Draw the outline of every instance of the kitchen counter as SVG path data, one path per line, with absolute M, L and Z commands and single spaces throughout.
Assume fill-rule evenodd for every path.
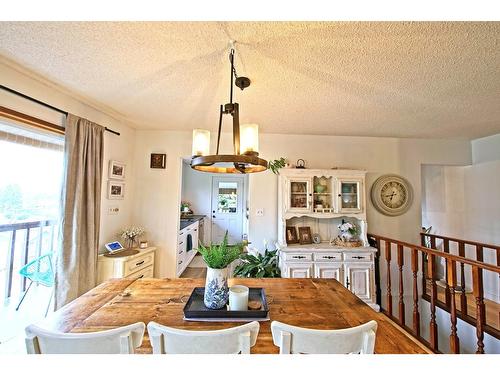
M 188 217 L 180 219 L 180 227 L 179 229 L 181 230 L 194 223 L 194 222 L 199 221 L 205 218 L 207 216 L 205 215 L 189 215 Z

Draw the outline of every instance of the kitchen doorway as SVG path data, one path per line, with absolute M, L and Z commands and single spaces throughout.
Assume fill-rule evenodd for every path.
M 212 238 L 212 243 L 221 243 L 227 230 L 228 235 L 228 243 L 233 244 L 240 243 L 244 238 L 244 231 L 245 199 L 245 176 L 216 177 L 212 177 L 212 187 L 211 220 L 212 226 L 211 230 Z

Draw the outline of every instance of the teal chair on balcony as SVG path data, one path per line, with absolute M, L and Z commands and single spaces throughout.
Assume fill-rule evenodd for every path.
M 31 286 L 34 282 L 45 286 L 50 288 L 54 286 L 54 275 L 52 263 L 52 259 L 51 254 L 46 254 L 39 257 L 28 263 L 19 270 L 19 274 L 24 277 L 30 280 L 30 284 L 24 293 L 16 308 L 16 311 L 19 310 L 21 304 L 25 298 Z M 48 314 L 48 310 L 50 306 L 53 294 L 53 291 L 52 291 L 46 311 L 45 316 Z

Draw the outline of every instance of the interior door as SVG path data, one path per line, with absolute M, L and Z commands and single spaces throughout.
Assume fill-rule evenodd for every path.
M 228 231 L 228 244 L 235 244 L 242 241 L 243 229 L 243 206 L 244 180 L 242 175 L 238 177 L 213 177 L 212 186 L 212 227 L 211 236 L 212 243 L 220 243 L 223 239 L 225 232 Z

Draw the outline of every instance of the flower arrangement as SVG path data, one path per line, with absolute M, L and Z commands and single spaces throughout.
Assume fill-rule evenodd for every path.
M 330 244 L 335 246 L 348 247 L 355 247 L 362 246 L 362 241 L 360 241 L 358 237 L 360 233 L 358 227 L 354 223 L 342 221 L 343 222 L 337 226 L 340 231 L 339 236 L 335 238 L 330 240 Z
M 353 237 L 359 234 L 358 229 L 356 225 L 350 222 L 343 222 L 342 224 L 338 225 L 338 229 L 339 229 L 341 233 L 341 237 Z
M 137 226 L 133 226 L 126 229 L 122 230 L 121 234 L 121 238 L 125 239 L 128 243 L 128 247 L 133 247 L 137 237 L 139 237 L 145 233 L 145 232 L 144 228 Z

